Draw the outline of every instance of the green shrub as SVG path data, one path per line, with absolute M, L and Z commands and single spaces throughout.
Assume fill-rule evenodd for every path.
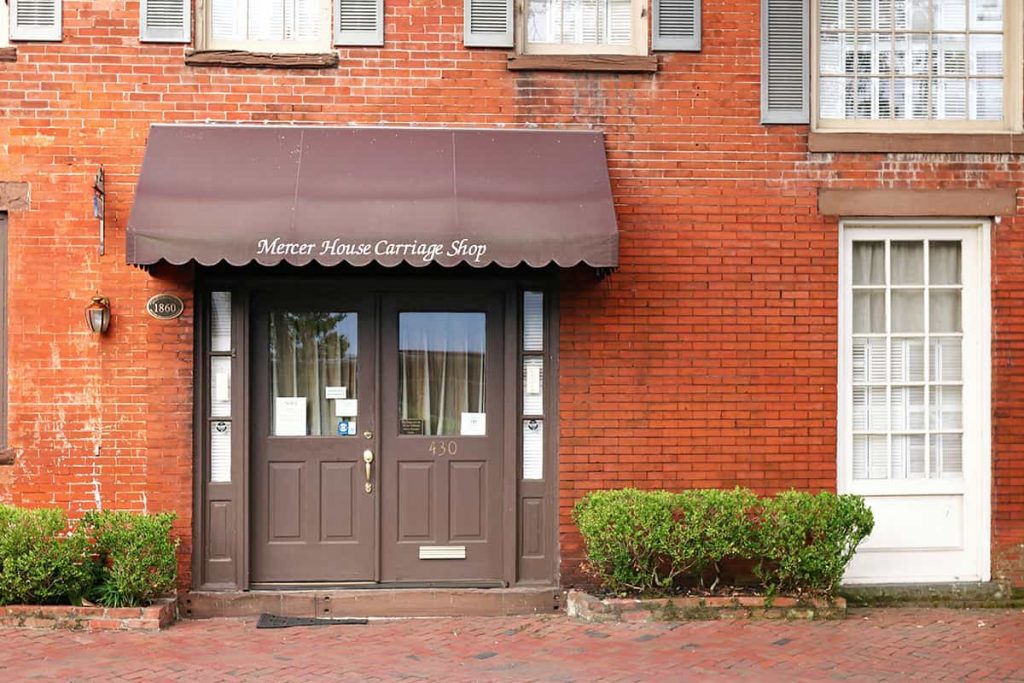
M 714 570 L 714 588 L 721 578 L 720 565 L 728 560 L 754 567 L 754 572 L 769 595 L 780 591 L 833 595 L 858 544 L 870 533 L 874 522 L 870 511 L 859 497 L 824 493 L 816 495 L 791 491 L 772 498 L 759 498 L 749 490 L 738 488 L 731 490 L 691 490 L 680 493 L 627 489 L 592 492 L 579 501 L 572 514 L 584 540 L 587 556 L 586 569 L 608 589 L 615 592 L 666 593 L 685 585 L 703 584 L 709 568 Z
M 94 548 L 100 559 L 100 579 L 92 594 L 94 600 L 107 607 L 122 607 L 143 605 L 174 590 L 176 585 L 177 567 L 176 553 L 177 539 L 172 538 L 171 531 L 175 515 L 171 513 L 144 515 L 112 511 L 89 512 L 82 518 L 82 526 L 87 536 L 94 541 Z
M 762 520 L 759 526 L 760 545 L 758 575 L 770 592 L 784 591 L 797 593 L 807 591 L 831 594 L 838 588 L 845 569 L 860 542 L 870 534 L 874 523 L 872 514 L 861 497 L 826 493 L 812 494 L 804 492 L 790 491 L 765 500 Z
M 79 531 L 69 531 L 66 516 L 61 509 L 22 509 L 0 504 L 0 604 L 49 604 L 78 602 L 95 580 L 95 563 L 91 555 L 89 540 Z
M 703 585 L 706 571 L 709 566 L 715 569 L 715 584 L 718 584 L 720 563 L 729 559 L 740 559 L 750 557 L 757 542 L 757 528 L 752 522 L 758 515 L 759 499 L 753 492 L 738 487 L 732 490 L 688 490 L 676 495 L 677 518 L 682 527 L 682 540 L 679 549 L 681 563 L 691 567 L 697 581 Z
M 663 491 L 643 491 L 625 489 L 593 492 L 578 502 L 574 510 L 574 519 L 586 541 L 589 568 L 610 590 L 646 593 L 671 587 L 677 575 L 691 568 L 676 561 L 680 555 L 681 529 L 676 520 L 676 495 Z

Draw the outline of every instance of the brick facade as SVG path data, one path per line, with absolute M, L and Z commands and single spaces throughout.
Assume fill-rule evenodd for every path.
M 387 1 L 385 48 L 341 48 L 339 67 L 318 70 L 275 70 L 185 66 L 185 47 L 138 43 L 138 2 L 64 0 L 64 42 L 18 44 L 16 61 L 0 65 L 0 180 L 30 183 L 30 206 L 9 214 L 9 443 L 18 453 L 14 466 L 0 466 L 0 499 L 26 505 L 61 505 L 74 514 L 97 506 L 177 511 L 186 584 L 189 570 L 192 460 L 192 270 L 164 267 L 149 273 L 125 265 L 124 232 L 149 126 L 154 123 L 215 121 L 376 125 L 598 129 L 604 132 L 620 229 L 620 269 L 602 281 L 573 270 L 562 276 L 560 353 L 560 530 L 563 583 L 572 583 L 581 551 L 568 511 L 582 492 L 601 487 L 751 487 L 758 491 L 836 488 L 838 223 L 817 213 L 818 188 L 990 188 L 1019 186 L 1024 168 L 1018 154 L 810 153 L 807 126 L 765 126 L 759 123 L 759 0 L 704 0 L 702 52 L 661 54 L 657 74 L 509 72 L 506 51 L 462 47 L 462 1 Z M 1024 585 L 1024 370 L 1024 223 L 1008 215 L 993 229 L 993 500 L 993 576 Z M 92 178 L 101 163 L 107 174 L 107 254 L 99 257 L 91 201 Z M 186 301 L 186 316 L 171 325 L 145 315 L 144 301 L 158 291 L 174 291 Z M 82 310 L 97 292 L 112 299 L 111 333 L 101 339 L 87 332 Z

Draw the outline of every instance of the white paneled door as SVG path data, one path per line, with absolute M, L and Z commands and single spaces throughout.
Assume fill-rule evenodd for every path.
M 843 223 L 840 280 L 840 353 L 838 490 L 864 496 L 875 515 L 875 529 L 856 554 L 844 579 L 849 583 L 977 581 L 989 578 L 990 376 L 990 315 L 987 223 L 946 221 L 937 223 Z

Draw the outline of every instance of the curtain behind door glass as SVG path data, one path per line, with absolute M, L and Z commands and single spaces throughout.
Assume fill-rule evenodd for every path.
M 466 435 L 483 433 L 482 417 L 485 412 L 485 313 L 416 312 L 399 314 L 399 407 L 403 435 Z
M 347 423 L 356 419 L 355 415 L 336 416 L 339 391 L 343 391 L 347 400 L 357 399 L 357 314 L 316 312 L 298 313 L 275 311 L 270 314 L 270 351 L 272 379 L 272 410 L 278 398 L 306 398 L 307 435 L 320 436 L 354 434 Z M 332 398 L 327 398 L 328 387 L 332 387 Z M 339 427 L 339 422 L 345 422 L 344 429 Z

